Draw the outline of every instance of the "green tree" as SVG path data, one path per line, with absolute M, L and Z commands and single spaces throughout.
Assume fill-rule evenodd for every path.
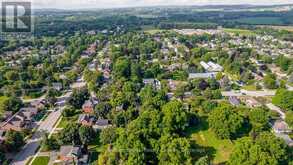
M 53 136 L 50 138 L 49 138 L 47 133 L 46 133 L 42 135 L 42 141 L 41 146 L 42 150 L 47 151 L 55 150 L 59 148 L 60 147 L 56 138 Z
M 62 145 L 66 144 L 77 145 L 81 144 L 79 133 L 79 125 L 78 125 L 74 123 L 71 123 L 67 125 L 58 135 L 58 139 Z
M 163 127 L 166 133 L 179 132 L 185 130 L 188 125 L 188 115 L 186 111 L 185 111 L 181 102 L 177 101 L 172 101 L 163 106 L 162 110 L 163 114 L 163 122 L 162 120 Z
M 175 165 L 191 165 L 192 163 L 191 151 L 191 147 L 189 142 L 188 139 L 184 138 L 177 138 L 173 137 L 163 136 L 160 140 L 160 151 L 158 155 L 159 165 L 166 165 L 170 164 Z
M 253 127 L 253 131 L 257 131 L 257 132 L 268 129 L 269 125 L 269 114 L 267 110 L 260 108 L 256 108 L 258 109 L 254 109 L 249 112 L 249 117 L 250 123 L 251 123 Z
M 4 145 L 7 151 L 12 152 L 19 151 L 21 148 L 25 143 L 23 134 L 19 132 L 13 131 L 9 131 L 5 134 L 5 138 Z
M 99 118 L 105 118 L 103 119 L 107 118 L 107 117 L 111 110 L 111 104 L 107 102 L 102 102 L 98 104 L 97 104 L 95 108 L 95 115 Z
M 250 137 L 245 137 L 238 140 L 237 140 L 233 151 L 229 159 L 228 164 L 231 165 L 249 165 L 253 164 L 260 165 L 264 165 L 264 164 L 268 165 L 287 164 L 288 162 L 289 151 L 285 143 L 280 139 L 269 133 L 262 133 L 255 139 L 254 139 Z
M 293 111 L 288 111 L 286 114 L 286 120 L 285 118 L 286 123 L 290 126 L 289 127 L 293 128 Z
M 195 165 L 210 165 L 210 161 L 208 157 L 209 156 L 206 156 L 202 157 L 196 161 Z
M 86 149 L 87 147 L 90 143 L 91 142 L 94 140 L 96 134 L 95 133 L 92 127 L 86 126 L 80 126 L 79 129 L 79 131 L 78 131 L 81 142 L 84 146 Z
M 16 112 L 20 109 L 23 104 L 21 100 L 19 98 L 13 97 L 1 96 L 0 99 L 0 114 L 6 111 L 11 111 Z
M 117 59 L 117 60 L 114 65 L 113 73 L 116 78 L 120 78 L 122 77 L 129 78 L 130 74 L 130 65 L 131 67 L 129 60 L 124 58 L 121 58 Z
M 290 111 L 292 111 L 293 109 L 293 91 L 289 91 L 284 89 L 279 89 L 274 97 L 273 96 L 272 103 L 280 107 L 285 110 Z
M 103 129 L 100 134 L 100 142 L 105 145 L 108 144 L 113 144 L 111 143 L 115 142 L 116 138 L 117 138 L 116 129 L 115 127 L 109 127 L 104 129 Z
M 276 76 L 272 74 L 268 74 L 264 77 L 264 81 L 263 79 L 265 87 L 269 89 L 276 89 L 278 87 L 277 84 L 276 80 Z
M 5 73 L 5 78 L 10 81 L 15 81 L 19 80 L 19 76 L 17 71 L 11 70 L 13 71 L 9 71 Z
M 76 109 L 74 107 L 70 106 L 66 106 L 63 110 L 62 112 L 62 116 L 65 117 L 71 117 L 75 115 L 76 113 Z
M 74 108 L 78 109 L 81 109 L 83 104 L 84 104 L 85 101 L 89 98 L 89 94 L 87 89 L 85 88 L 81 88 L 83 89 L 77 89 L 73 90 L 73 92 L 68 102 L 70 106 L 71 104 Z
M 52 88 L 49 88 L 47 92 L 46 98 L 51 107 L 53 107 L 57 100 L 58 92 L 58 91 Z
M 223 139 L 227 139 L 231 138 L 237 134 L 239 132 L 243 125 L 244 121 L 243 119 L 238 113 L 234 112 L 232 107 L 226 105 L 216 109 L 210 113 L 208 118 L 209 126 L 216 134 L 219 138 Z

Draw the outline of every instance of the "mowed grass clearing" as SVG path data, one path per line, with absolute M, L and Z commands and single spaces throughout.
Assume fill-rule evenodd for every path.
M 32 165 L 48 165 L 50 158 L 47 156 L 40 156 L 36 157 L 36 158 L 32 163 Z
M 161 29 L 157 29 L 156 27 L 149 25 L 144 25 L 146 26 L 141 26 L 142 31 L 146 33 L 148 33 L 152 35 L 158 33 L 165 31 Z
M 208 124 L 204 118 L 196 127 L 191 128 L 188 132 L 192 141 L 193 141 L 199 146 L 207 149 L 208 154 L 213 157 L 213 164 L 218 164 L 226 162 L 229 158 L 229 157 L 232 152 L 234 145 L 231 140 L 224 140 L 218 139 L 214 133 L 209 129 L 208 128 Z
M 255 35 L 255 33 L 253 31 L 244 29 L 234 29 L 226 28 L 225 27 L 224 32 L 236 34 L 243 35 Z

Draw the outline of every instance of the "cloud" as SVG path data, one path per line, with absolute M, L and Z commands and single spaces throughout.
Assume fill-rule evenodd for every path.
M 277 4 L 284 4 L 293 3 L 293 1 L 291 0 L 270 0 L 269 2 L 266 0 L 257 0 L 259 1 L 253 0 L 34 0 L 33 4 L 37 8 L 65 8 L 63 9 L 72 8 L 108 8 L 123 7 L 146 6 L 170 5 L 219 5 L 228 4 L 232 5 L 243 4 L 266 5 Z

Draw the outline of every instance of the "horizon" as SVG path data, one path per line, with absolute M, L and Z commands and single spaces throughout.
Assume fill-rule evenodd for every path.
M 262 6 L 268 6 L 289 5 L 293 5 L 293 2 L 288 0 L 273 0 L 269 3 L 264 1 L 265 0 L 260 0 L 257 2 L 250 0 L 245 0 L 234 2 L 231 0 L 225 0 L 221 1 L 215 0 L 198 0 L 194 1 L 190 0 L 169 0 L 171 1 L 163 0 L 119 0 L 121 1 L 115 0 L 107 0 L 109 1 L 101 0 L 74 0 L 68 3 L 66 1 L 50 0 L 49 1 L 43 0 L 32 0 L 33 7 L 36 9 L 49 9 L 72 10 L 78 10 L 101 9 L 106 9 L 129 8 L 137 8 L 160 7 L 176 7 L 209 6 L 237 6 L 241 5 Z
M 35 10 L 68 10 L 66 11 L 75 10 L 96 10 L 115 9 L 123 9 L 142 8 L 159 8 L 178 7 L 212 7 L 230 7 L 237 6 L 256 7 L 268 7 L 273 6 L 271 7 L 278 6 L 293 6 L 293 1 L 292 3 L 282 4 L 278 4 L 262 5 L 244 4 L 236 4 L 228 5 L 230 4 L 215 5 L 209 4 L 211 5 L 156 5 L 150 6 L 152 5 L 140 6 L 124 6 L 118 7 L 120 6 L 114 7 L 104 7 L 80 8 L 66 8 L 42 7 L 34 7 Z

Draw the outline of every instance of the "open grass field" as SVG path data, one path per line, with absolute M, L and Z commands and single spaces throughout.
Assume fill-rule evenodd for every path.
M 142 31 L 146 33 L 153 34 L 151 35 L 158 33 L 165 31 L 166 30 L 158 29 L 156 27 L 149 25 L 146 26 L 141 26 Z
M 266 28 L 271 28 L 277 30 L 285 30 L 291 32 L 293 32 L 293 26 L 276 26 L 262 25 L 264 26 L 259 26 L 257 27 Z
M 218 139 L 214 133 L 210 130 L 208 128 L 208 124 L 205 119 L 201 119 L 201 123 L 197 124 L 198 126 L 193 128 L 188 131 L 190 137 L 192 141 L 194 141 L 196 145 L 203 148 L 204 151 L 205 149 L 207 153 L 213 157 L 213 164 L 220 164 L 225 162 L 228 160 L 231 153 L 233 149 L 234 145 L 231 140 L 224 140 Z
M 36 158 L 32 163 L 32 165 L 48 165 L 50 158 L 47 156 L 38 156 L 40 157 L 36 157 Z
M 247 18 L 242 18 L 235 20 L 236 22 L 241 23 L 256 25 L 278 25 L 283 24 L 283 20 L 282 22 L 281 18 L 275 17 L 251 17 Z
M 235 29 L 225 28 L 224 31 L 228 33 L 231 33 L 243 35 L 255 35 L 255 33 L 253 31 L 244 29 Z

